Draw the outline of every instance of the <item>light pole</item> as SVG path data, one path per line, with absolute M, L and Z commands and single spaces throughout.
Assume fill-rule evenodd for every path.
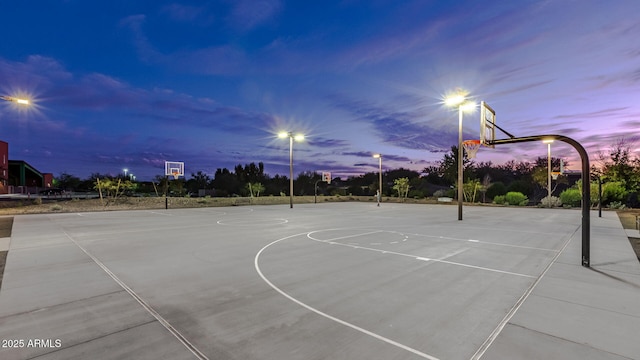
M 295 135 L 291 132 L 280 132 L 278 135 L 279 138 L 289 138 L 289 143 L 290 147 L 289 151 L 290 165 L 290 208 L 293 208 L 293 190 L 294 192 L 293 185 L 293 140 L 300 141 L 304 140 L 304 135 L 300 134 Z
M 555 140 L 551 139 L 545 139 L 547 140 L 543 140 L 543 143 L 547 144 L 548 150 L 548 165 L 547 184 L 548 198 L 547 196 L 548 202 L 548 207 L 551 208 L 551 155 L 551 144 Z
M 379 160 L 379 187 L 377 199 L 377 206 L 381 206 L 380 205 L 382 194 L 382 155 L 378 153 L 373 155 L 374 158 L 378 158 Z
M 462 131 L 463 113 L 475 109 L 475 103 L 466 100 L 467 93 L 463 91 L 458 91 L 456 94 L 448 96 L 445 100 L 445 105 L 453 107 L 458 107 L 459 118 L 458 137 L 458 192 L 458 220 L 463 220 L 463 215 L 462 211 L 463 205 L 463 149 L 462 145 L 463 139 Z
M 126 181 L 128 169 L 126 167 L 125 169 L 123 169 L 124 173 L 124 177 Z
M 30 101 L 27 99 L 18 98 L 9 96 L 0 96 L 0 99 L 3 100 L 7 101 L 14 102 L 21 105 L 30 105 Z

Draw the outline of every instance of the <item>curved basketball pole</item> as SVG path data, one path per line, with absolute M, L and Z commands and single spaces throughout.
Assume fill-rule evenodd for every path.
M 495 145 L 548 140 L 552 139 L 565 142 L 571 145 L 577 150 L 580 155 L 582 163 L 582 267 L 590 267 L 590 183 L 589 170 L 590 172 L 589 158 L 587 153 L 583 146 L 575 140 L 562 135 L 535 135 L 537 136 L 519 137 L 512 137 L 508 139 L 498 139 L 491 141 L 487 141 L 487 145 Z

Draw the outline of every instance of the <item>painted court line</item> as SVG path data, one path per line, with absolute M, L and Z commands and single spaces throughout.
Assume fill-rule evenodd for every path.
M 209 360 L 209 358 L 199 350 L 191 343 L 176 329 L 135 292 L 123 282 L 98 259 L 90 253 L 70 236 L 66 231 L 62 230 L 65 235 L 69 239 L 88 256 L 120 286 L 131 296 L 150 314 L 193 354 L 200 360 Z
M 553 252 L 558 252 L 558 250 L 545 248 L 532 247 L 528 246 L 518 245 L 499 243 L 492 242 L 474 239 L 466 239 L 450 237 L 442 236 L 438 236 L 423 234 L 410 234 L 410 235 L 422 237 L 427 237 L 447 240 L 460 241 L 473 242 L 475 243 L 491 245 L 508 247 L 525 249 L 532 250 L 544 251 Z
M 439 259 L 433 259 L 421 257 L 415 255 L 380 249 L 366 247 L 359 245 L 347 244 L 336 242 L 332 244 L 348 247 L 356 249 L 361 249 L 370 251 L 407 257 L 423 261 L 431 261 L 475 269 L 480 270 L 528 278 L 536 278 L 536 276 L 512 272 L 496 269 L 461 263 L 444 260 L 444 258 Z M 320 240 L 312 237 L 311 234 L 319 231 L 315 231 L 307 233 L 307 237 L 311 240 L 322 243 L 326 243 L 332 240 Z M 349 237 L 365 235 L 370 233 L 364 233 L 366 234 L 352 235 Z M 381 230 L 375 232 L 383 232 Z
M 256 255 L 254 259 L 254 265 L 256 270 L 263 281 L 283 296 L 295 303 L 321 316 L 374 338 L 414 354 L 423 358 L 431 360 L 440 360 L 435 357 L 385 337 L 330 315 L 308 305 L 296 299 L 285 292 L 268 280 L 261 270 L 259 264 L 260 255 L 270 246 L 284 240 L 304 235 L 309 233 L 301 233 L 282 238 L 272 242 L 263 247 Z M 314 241 L 325 242 L 320 240 L 319 240 Z
M 551 267 L 557 260 L 567 247 L 577 232 L 580 228 L 580 225 L 567 240 L 561 249 L 554 257 L 543 271 L 533 283 L 514 305 L 503 319 L 471 358 L 471 360 L 479 360 L 493 343 L 510 320 L 524 303 L 525 301 L 530 295 L 541 280 L 544 277 Z

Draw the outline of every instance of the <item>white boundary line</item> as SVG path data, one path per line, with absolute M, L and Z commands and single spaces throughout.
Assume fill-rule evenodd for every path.
M 497 338 L 507 324 L 523 304 L 552 266 L 564 251 L 580 228 L 580 225 L 568 239 L 558 253 L 554 257 L 543 271 L 533 283 L 514 305 L 490 335 L 471 358 L 470 360 L 479 360 Z
M 356 249 L 361 249 L 387 254 L 397 255 L 412 258 L 423 261 L 431 261 L 470 268 L 487 271 L 522 277 L 531 278 L 536 278 L 536 276 L 512 272 L 496 269 L 461 263 L 439 259 L 428 258 L 392 251 L 366 247 L 360 245 L 346 244 L 332 241 L 343 238 L 339 238 L 328 240 L 320 240 L 314 238 L 310 235 L 317 232 L 326 231 L 324 230 L 318 230 L 307 233 L 307 237 L 312 240 L 318 242 L 349 247 Z M 380 231 L 348 236 L 349 237 L 361 236 L 373 233 L 384 232 L 381 229 Z
M 192 353 L 200 360 L 210 360 L 207 356 L 200 351 L 191 343 L 176 329 L 135 292 L 122 281 L 112 272 L 98 259 L 91 254 L 70 236 L 66 231 L 62 230 L 63 233 L 79 248 L 88 256 L 120 286 L 131 296 L 150 314 L 188 349 Z
M 301 233 L 292 235 L 273 241 L 262 248 L 256 255 L 254 261 L 255 268 L 262 280 L 283 296 L 295 303 L 321 316 L 372 337 L 412 353 L 426 359 L 433 360 L 440 360 L 435 357 L 377 334 L 325 313 L 306 304 L 296 299 L 285 292 L 269 281 L 262 272 L 259 265 L 259 257 L 267 248 L 281 241 L 304 235 L 309 233 Z

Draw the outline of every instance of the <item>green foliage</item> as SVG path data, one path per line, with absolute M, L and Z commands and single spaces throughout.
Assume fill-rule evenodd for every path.
M 519 192 L 508 192 L 505 196 L 505 201 L 510 205 L 526 206 L 528 202 L 528 197 L 523 194 Z
M 409 199 L 410 198 L 421 199 L 425 197 L 425 195 L 422 191 L 418 190 L 410 190 L 408 194 Z
M 398 195 L 398 197 L 402 198 L 406 198 L 408 194 L 410 186 L 409 183 L 409 179 L 405 177 L 406 178 L 399 178 L 394 180 L 394 183 L 393 190 L 397 191 Z
M 495 182 L 489 186 L 486 192 L 486 196 L 490 199 L 495 199 L 495 197 L 500 195 L 504 195 L 507 193 L 507 189 L 503 182 Z
M 523 194 L 530 194 L 532 189 L 532 183 L 524 180 L 517 180 L 510 183 L 507 187 L 507 192 L 519 192 Z
M 478 193 L 481 186 L 480 181 L 477 179 L 472 179 L 474 180 L 470 180 L 463 184 L 463 190 L 464 200 L 468 202 L 476 202 Z
M 251 197 L 259 197 L 260 193 L 265 191 L 265 186 L 261 183 L 258 182 L 254 183 L 247 183 L 246 186 L 249 191 Z
M 500 205 L 505 204 L 506 200 L 506 196 L 504 195 L 498 195 L 494 197 L 493 202 L 493 203 L 498 204 Z
M 611 202 L 607 207 L 613 209 L 624 209 L 627 207 L 622 202 L 618 201 L 613 201 L 615 202 Z
M 122 181 L 122 179 L 106 178 L 103 179 L 97 178 L 95 182 L 94 189 L 98 191 L 101 195 L 101 197 L 109 197 L 113 199 L 116 199 L 127 191 L 134 191 L 138 185 L 128 180 Z
M 563 191 L 560 195 L 560 199 L 562 203 L 562 204 L 575 207 L 581 205 L 582 195 L 582 194 L 581 190 L 571 188 Z
M 624 184 L 621 182 L 608 182 L 603 184 L 602 188 L 603 198 L 603 203 L 620 202 L 624 201 L 627 196 L 627 191 Z

